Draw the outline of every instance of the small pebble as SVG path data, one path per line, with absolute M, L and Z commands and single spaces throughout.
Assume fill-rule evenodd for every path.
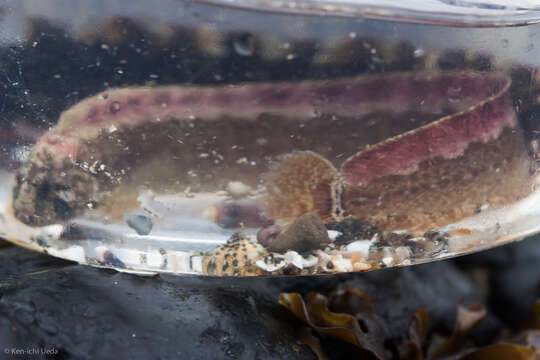
M 276 238 L 271 243 L 268 248 L 273 251 L 280 252 L 291 250 L 298 252 L 303 252 L 323 248 L 329 243 L 328 232 L 323 222 L 319 216 L 313 213 L 308 213 L 297 219 L 288 229 L 276 236 Z
M 350 243 L 346 247 L 346 251 L 351 252 L 357 252 L 362 254 L 365 259 L 369 256 L 369 250 L 372 244 L 373 243 L 369 240 L 361 240 Z
M 339 231 L 335 230 L 328 230 L 328 236 L 330 241 L 333 242 L 339 237 L 343 235 L 343 233 Z
M 303 269 L 303 264 L 304 262 L 302 256 L 297 253 L 298 252 L 293 251 L 289 251 L 285 253 L 285 261 L 290 264 L 300 269 Z
M 151 232 L 153 225 L 152 219 L 144 215 L 136 214 L 132 214 L 127 217 L 126 221 L 129 227 L 133 229 L 140 235 L 147 235 Z
M 257 240 L 261 245 L 265 247 L 269 247 L 273 240 L 280 234 L 282 230 L 280 226 L 276 224 L 261 228 L 257 233 Z
M 282 269 L 281 272 L 284 275 L 289 275 L 294 276 L 301 275 L 302 271 L 302 270 L 295 266 L 291 264 L 289 264 Z
M 366 271 L 370 269 L 371 269 L 371 265 L 367 263 L 362 261 L 358 261 L 353 264 L 353 270 L 356 271 Z
M 312 255 L 307 256 L 309 257 L 303 259 L 303 264 L 304 268 L 309 268 L 317 265 L 318 261 L 318 258 Z
M 384 257 L 382 260 L 383 264 L 387 266 L 388 267 L 392 265 L 394 261 L 393 257 Z
M 327 252 L 320 250 L 318 250 L 313 253 L 317 256 L 317 257 L 320 265 L 323 265 L 330 260 L 330 256 Z
M 410 258 L 412 253 L 409 247 L 405 246 L 400 246 L 395 249 L 395 252 L 399 260 L 397 260 L 401 263 L 405 260 Z
M 233 181 L 229 182 L 226 189 L 229 195 L 233 197 L 234 198 L 240 198 L 245 196 L 249 194 L 251 190 L 251 187 L 239 181 Z
M 99 246 L 95 248 L 95 250 L 99 256 L 99 262 L 104 265 L 109 265 L 115 267 L 122 268 L 126 268 L 126 265 L 107 248 L 104 246 Z
M 344 257 L 340 254 L 336 255 L 331 256 L 331 258 L 330 263 L 333 265 L 332 272 L 349 272 L 353 270 L 353 266 L 351 260 L 347 258 L 342 258 Z
M 271 263 L 267 264 L 265 261 L 261 260 L 257 260 L 256 262 L 256 266 L 261 269 L 267 272 L 274 272 L 281 269 L 282 268 L 286 265 L 286 261 L 282 261 L 276 264 Z

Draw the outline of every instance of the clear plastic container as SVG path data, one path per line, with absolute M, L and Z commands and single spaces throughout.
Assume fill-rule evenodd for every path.
M 390 1 L 266 1 L 258 0 L 89 2 L 88 1 L 12 1 L 0 8 L 0 179 L 0 237 L 30 248 L 81 263 L 128 271 L 225 276 L 267 276 L 322 274 L 370 270 L 436 260 L 476 251 L 517 240 L 540 231 L 540 198 L 538 164 L 540 132 L 540 78 L 536 72 L 540 57 L 540 9 L 526 1 L 453 2 L 439 1 L 394 2 Z

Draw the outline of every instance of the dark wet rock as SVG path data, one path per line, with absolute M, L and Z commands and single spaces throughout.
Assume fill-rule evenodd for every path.
M 147 216 L 139 214 L 131 214 L 126 217 L 126 222 L 130 228 L 134 229 L 139 235 L 149 235 L 153 227 L 153 222 L 151 218 Z
M 476 296 L 470 281 L 449 262 L 444 262 L 378 272 L 332 276 L 289 278 L 261 278 L 237 279 L 163 276 L 146 278 L 76 265 L 15 247 L 10 247 L 0 251 L 0 325 L 0 346 L 29 346 L 42 344 L 62 350 L 68 358 L 109 358 L 113 353 L 117 357 L 142 358 L 173 358 L 180 355 L 187 359 L 205 359 L 228 358 L 249 359 L 258 358 L 311 359 L 315 358 L 308 348 L 297 341 L 297 320 L 277 303 L 279 293 L 291 291 L 306 293 L 311 290 L 325 292 L 349 284 L 359 287 L 369 294 L 384 325 L 385 337 L 394 340 L 404 336 L 410 316 L 417 308 L 426 307 L 433 324 L 452 330 L 457 300 L 460 296 L 473 300 Z M 333 341 L 325 341 L 325 346 L 330 346 L 332 358 L 338 358 L 355 349 Z
M 30 251 L 26 251 L 16 246 L 7 245 L 0 250 L 0 279 L 0 283 L 5 285 L 0 285 L 0 294 L 3 286 L 11 285 L 2 281 L 5 278 L 31 272 L 41 268 L 45 268 L 62 267 L 74 264 L 74 262 L 58 259 L 50 256 L 42 255 Z
M 0 264 L 10 263 L 15 269 L 21 261 L 43 271 L 29 275 L 27 269 L 6 277 L 6 269 L 1 267 L 0 275 L 0 347 L 43 347 L 61 349 L 68 358 L 84 359 L 97 358 L 167 359 L 181 357 L 185 359 L 314 359 L 309 349 L 298 344 L 295 332 L 290 326 L 288 313 L 277 304 L 278 287 L 268 287 L 267 281 L 249 281 L 166 276 L 145 278 L 82 266 L 76 266 L 50 257 L 29 252 L 21 248 L 13 247 L 0 253 Z M 43 270 L 41 264 L 47 264 Z
M 323 248 L 327 245 L 329 241 L 327 229 L 319 216 L 313 213 L 308 213 L 298 218 L 288 229 L 276 236 L 274 240 L 269 244 L 268 249 L 278 252 L 284 252 L 290 250 L 302 252 Z

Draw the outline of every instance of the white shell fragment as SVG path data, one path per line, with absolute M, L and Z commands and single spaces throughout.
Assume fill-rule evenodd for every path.
M 336 255 L 331 256 L 331 262 L 333 265 L 333 269 L 329 269 L 330 271 L 335 272 L 349 272 L 353 270 L 353 266 L 351 260 L 347 258 L 345 258 L 340 254 Z M 328 268 L 328 263 L 327 266 Z
M 267 264 L 264 260 L 259 260 L 257 261 L 256 262 L 256 266 L 261 269 L 268 272 L 273 272 L 279 270 L 285 266 L 286 265 L 285 261 L 282 261 L 276 264 L 271 263 Z
M 328 235 L 330 242 L 333 242 L 338 238 L 343 235 L 343 233 L 339 231 L 335 230 L 328 230 Z
M 304 261 L 303 257 L 296 252 L 294 251 L 289 251 L 285 253 L 285 260 L 286 262 L 291 264 L 300 269 L 304 269 Z
M 369 254 L 369 249 L 372 245 L 372 241 L 370 240 L 359 240 L 348 244 L 345 249 L 349 252 L 353 252 L 360 253 L 362 254 L 364 258 L 367 258 Z

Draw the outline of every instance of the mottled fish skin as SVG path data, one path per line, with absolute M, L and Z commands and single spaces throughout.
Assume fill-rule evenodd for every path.
M 499 74 L 480 75 L 456 74 L 451 78 L 439 77 L 416 77 L 418 90 L 406 83 L 400 92 L 400 83 L 395 84 L 394 91 L 422 100 L 424 90 L 442 94 L 440 81 L 444 80 L 448 90 L 459 88 L 458 100 L 466 102 L 466 106 L 455 113 L 370 146 L 351 156 L 343 163 L 339 172 L 321 156 L 312 152 L 297 152 L 286 157 L 271 170 L 267 186 L 269 193 L 266 203 L 273 218 L 282 219 L 287 223 L 310 211 L 314 211 L 326 221 L 339 221 L 344 215 L 366 220 L 389 232 L 404 229 L 421 232 L 446 225 L 472 215 L 484 204 L 496 207 L 519 200 L 530 193 L 532 161 L 514 113 L 508 92 L 511 79 Z M 338 214 L 329 209 L 342 209 Z
M 340 196 L 341 180 L 338 172 L 334 165 L 321 156 L 311 151 L 298 151 L 284 156 L 272 165 L 268 173 L 263 176 L 265 183 L 267 194 L 262 202 L 269 218 L 278 220 L 285 225 L 294 222 L 300 215 L 313 212 L 326 221 L 339 219 L 343 213 Z
M 264 128 L 280 122 L 285 131 L 299 131 L 298 124 L 306 120 L 326 122 L 326 118 L 314 119 L 313 115 L 318 109 L 339 116 L 361 116 L 384 104 L 367 99 L 361 107 L 358 102 L 377 79 L 359 77 L 335 80 L 253 84 L 232 87 L 228 86 L 190 87 L 180 86 L 138 87 L 109 90 L 84 100 L 64 112 L 57 125 L 38 140 L 26 164 L 18 176 L 13 204 L 15 214 L 22 221 L 30 225 L 38 226 L 64 221 L 87 210 L 89 205 L 98 207 L 103 194 L 122 183 L 128 175 L 123 170 L 136 166 L 139 160 L 129 156 L 138 148 L 145 155 L 154 151 L 160 141 L 135 139 L 129 152 L 124 152 L 125 146 L 117 146 L 115 140 L 128 133 L 132 137 L 148 132 L 155 136 L 153 130 L 169 124 L 183 135 L 194 124 L 205 126 L 204 136 L 211 138 L 213 126 L 217 138 L 222 139 L 224 131 L 234 123 L 243 138 L 225 139 L 221 143 L 208 145 L 231 149 L 231 143 L 251 141 L 250 150 L 259 151 L 257 158 L 280 155 L 299 147 L 310 148 L 317 145 L 316 137 L 309 134 L 296 140 L 284 140 L 280 132 L 270 133 Z M 229 175 L 246 177 L 246 183 L 258 185 L 257 175 L 266 169 L 260 161 L 256 166 L 240 167 L 242 158 L 231 154 L 219 171 L 229 171 Z M 196 156 L 204 139 L 194 140 L 193 136 L 180 142 L 183 147 L 182 159 Z M 275 138 L 266 146 L 259 145 L 252 136 L 257 133 Z M 191 160 L 190 166 L 203 163 L 201 158 Z M 210 167 L 216 167 L 212 161 L 204 171 L 211 171 Z M 329 100 L 326 104 L 319 104 L 322 98 Z M 337 140 L 340 136 L 338 128 L 334 133 Z M 164 129 L 165 135 L 171 135 Z
M 403 91 L 408 91 L 410 97 L 425 100 L 429 90 L 442 98 L 450 99 L 450 102 L 466 102 L 467 106 L 456 109 L 456 113 L 376 144 L 351 156 L 343 164 L 341 170 L 347 182 L 353 185 L 365 184 L 385 175 L 400 174 L 407 175 L 417 170 L 419 163 L 440 157 L 448 160 L 461 156 L 469 145 L 476 142 L 486 143 L 496 139 L 505 127 L 516 128 L 517 122 L 508 93 L 511 81 L 508 77 L 498 74 L 473 75 L 469 74 L 454 74 L 451 78 L 442 74 L 439 79 L 417 78 L 415 86 L 405 85 Z M 400 92 L 399 83 L 393 91 Z

